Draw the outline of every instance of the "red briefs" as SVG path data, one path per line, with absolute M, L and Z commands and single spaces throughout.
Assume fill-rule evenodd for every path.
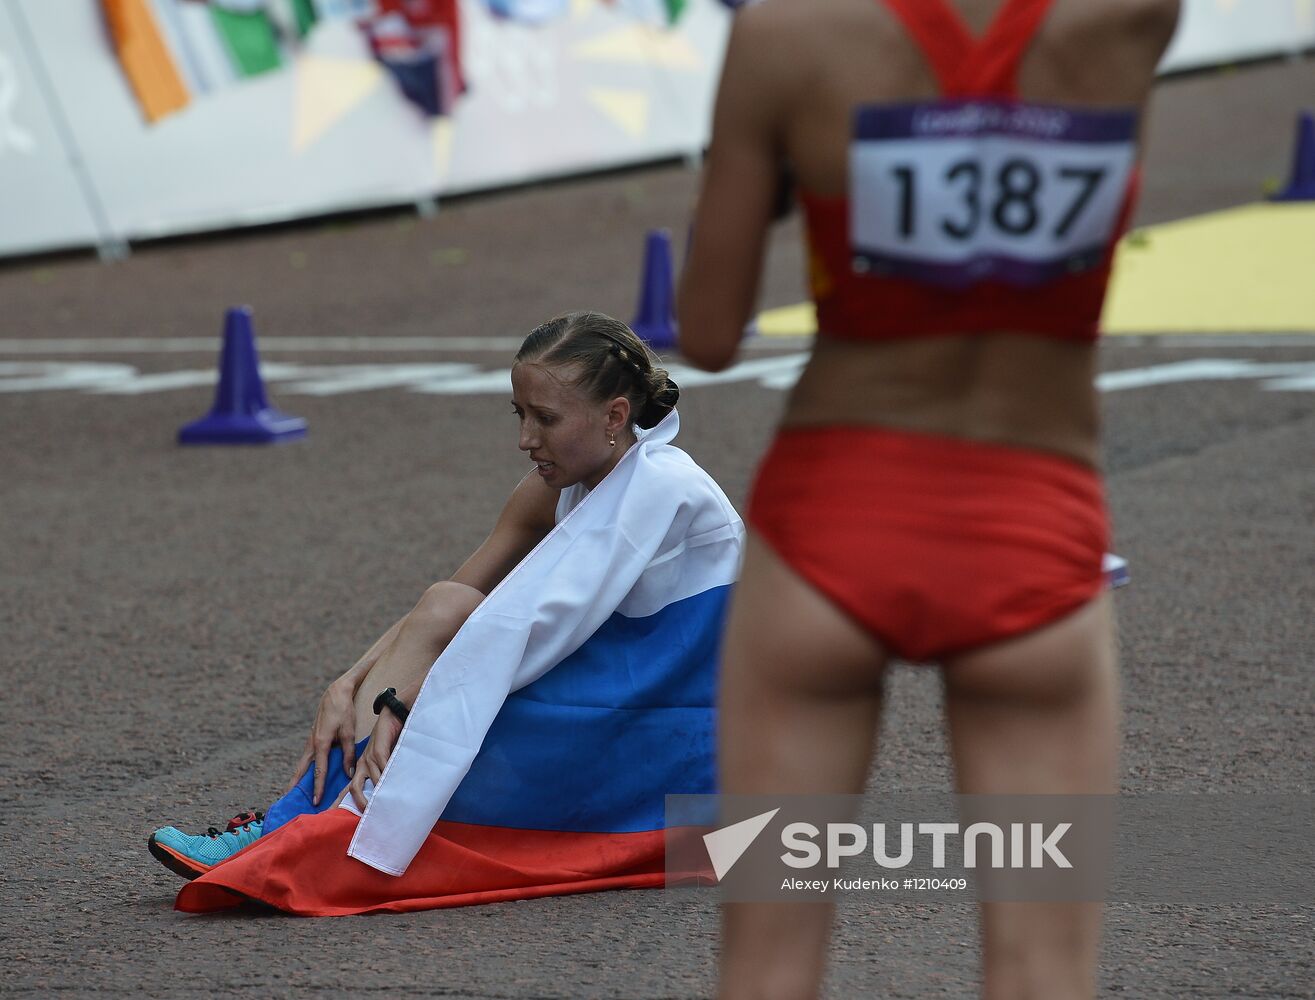
M 1073 460 L 1026 448 L 874 427 L 783 428 L 759 469 L 749 505 L 750 526 L 800 575 L 862 624 L 894 654 L 909 661 L 932 661 L 1034 630 L 1075 611 L 1103 589 L 1102 557 L 1107 548 L 1108 522 L 1099 474 Z

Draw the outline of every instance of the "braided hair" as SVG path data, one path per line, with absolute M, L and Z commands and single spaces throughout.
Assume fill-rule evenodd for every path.
M 679 389 L 666 370 L 656 366 L 657 358 L 626 324 L 602 313 L 583 311 L 559 316 L 539 326 L 529 334 L 515 358 L 517 362 L 538 362 L 555 366 L 576 364 L 581 372 L 574 384 L 597 403 L 623 396 L 630 401 L 633 421 L 641 428 L 652 428 L 674 409 L 679 396 Z

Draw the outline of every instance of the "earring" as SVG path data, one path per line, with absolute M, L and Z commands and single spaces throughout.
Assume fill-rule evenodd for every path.
M 615 434 L 614 432 L 609 432 L 609 446 L 614 447 L 616 443 Z

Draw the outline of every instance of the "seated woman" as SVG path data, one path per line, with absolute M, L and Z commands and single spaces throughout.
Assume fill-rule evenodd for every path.
M 149 838 L 153 856 L 188 879 L 176 906 L 190 913 L 230 908 L 250 899 L 305 916 L 402 911 L 613 888 L 662 886 L 664 879 L 664 795 L 714 791 L 714 690 L 719 637 L 726 601 L 740 563 L 744 526 L 717 484 L 671 442 L 678 429 L 677 388 L 628 326 L 601 314 L 582 312 L 550 320 L 527 337 L 512 369 L 513 407 L 520 423 L 519 446 L 537 466 L 513 491 L 491 535 L 449 580 L 437 584 L 323 695 L 292 789 L 265 814 L 238 816 L 226 831 L 191 837 L 169 826 Z

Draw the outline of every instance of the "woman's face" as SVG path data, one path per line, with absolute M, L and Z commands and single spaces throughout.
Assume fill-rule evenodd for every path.
M 571 367 L 555 368 L 531 362 L 514 364 L 511 373 L 513 392 L 512 405 L 520 423 L 519 448 L 528 453 L 545 484 L 559 490 L 581 482 L 591 489 L 610 471 L 630 443 L 629 424 L 629 404 L 623 399 L 596 404 L 574 385 L 576 373 Z M 615 433 L 617 445 L 609 446 L 609 433 Z

